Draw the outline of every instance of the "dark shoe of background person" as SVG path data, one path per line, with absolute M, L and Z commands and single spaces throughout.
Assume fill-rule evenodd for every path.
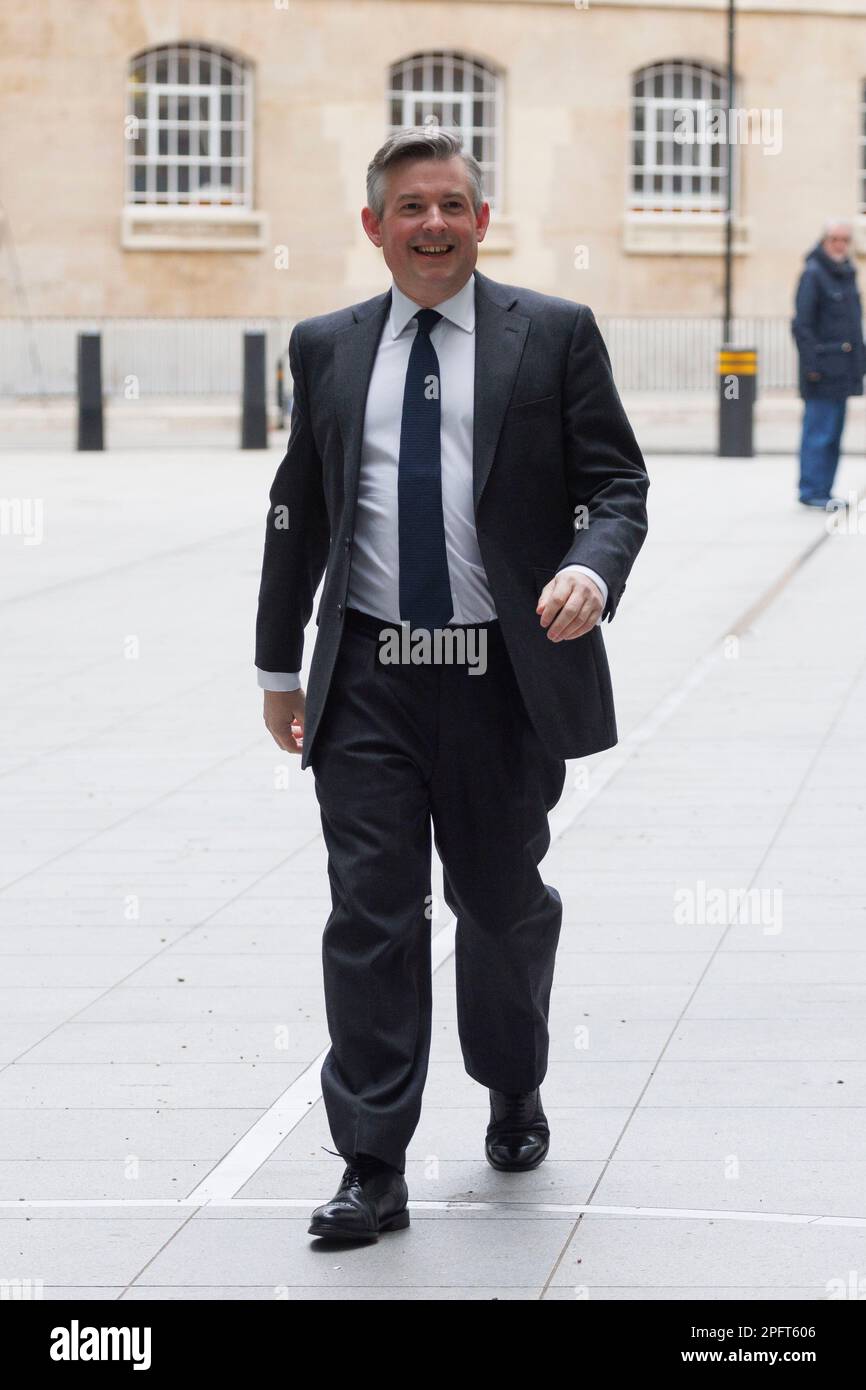
M 485 1139 L 486 1158 L 494 1168 L 504 1171 L 527 1171 L 539 1165 L 547 1155 L 549 1144 L 549 1127 L 541 1104 L 540 1087 L 530 1092 L 508 1093 L 490 1090 L 490 1118 Z
M 379 1160 L 361 1154 L 347 1162 L 339 1187 L 333 1198 L 313 1210 L 308 1233 L 315 1236 L 347 1240 L 375 1240 L 382 1232 L 409 1227 L 410 1218 L 407 1206 L 408 1190 L 404 1174 Z

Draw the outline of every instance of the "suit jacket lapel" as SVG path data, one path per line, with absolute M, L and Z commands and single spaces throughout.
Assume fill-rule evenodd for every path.
M 517 298 L 510 290 L 476 271 L 475 367 L 473 447 L 473 494 L 476 513 L 481 495 L 490 473 L 507 406 L 510 399 L 529 328 L 530 319 L 509 310 Z
M 360 309 L 354 308 L 355 322 L 336 335 L 334 351 L 334 373 L 335 409 L 343 442 L 344 458 L 344 484 L 345 506 L 350 516 L 354 517 L 361 461 L 366 400 L 381 334 L 391 306 L 391 289 Z

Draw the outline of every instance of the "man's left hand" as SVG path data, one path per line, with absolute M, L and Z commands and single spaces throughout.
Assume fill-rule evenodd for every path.
M 536 610 L 540 617 L 541 626 L 547 629 L 547 638 L 552 641 L 571 640 L 587 633 L 595 626 L 603 608 L 603 596 L 597 585 L 586 575 L 581 573 L 559 573 L 542 590 Z

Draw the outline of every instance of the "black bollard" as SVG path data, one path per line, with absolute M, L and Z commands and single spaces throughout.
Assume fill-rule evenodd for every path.
M 244 332 L 244 343 L 242 421 L 241 449 L 261 449 L 268 448 L 267 425 L 265 348 L 265 334 L 260 332 Z
M 723 345 L 718 353 L 719 401 L 719 433 L 718 456 L 723 457 L 753 457 L 753 419 L 757 382 L 757 349 Z
M 79 333 L 77 347 L 77 387 L 78 405 L 77 450 L 104 450 L 104 433 L 101 365 L 101 335 L 97 333 Z

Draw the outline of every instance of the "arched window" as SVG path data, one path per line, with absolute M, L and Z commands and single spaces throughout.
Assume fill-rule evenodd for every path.
M 128 82 L 126 203 L 131 205 L 212 206 L 252 207 L 252 74 L 246 63 L 219 49 L 194 42 L 153 48 L 131 59 Z
M 492 210 L 501 207 L 502 193 L 502 80 L 493 69 L 478 61 L 449 50 L 414 54 L 391 66 L 387 102 L 388 133 L 433 121 L 446 129 L 458 129 L 463 136 L 464 148 L 473 154 L 481 165 L 485 197 Z
M 708 65 L 684 60 L 671 60 L 638 69 L 633 78 L 629 208 L 635 212 L 688 213 L 719 213 L 726 209 L 730 146 L 728 139 L 728 96 L 726 75 Z M 690 126 L 697 137 L 687 143 L 675 137 Z M 721 121 L 717 128 L 724 139 L 712 138 L 714 123 Z

